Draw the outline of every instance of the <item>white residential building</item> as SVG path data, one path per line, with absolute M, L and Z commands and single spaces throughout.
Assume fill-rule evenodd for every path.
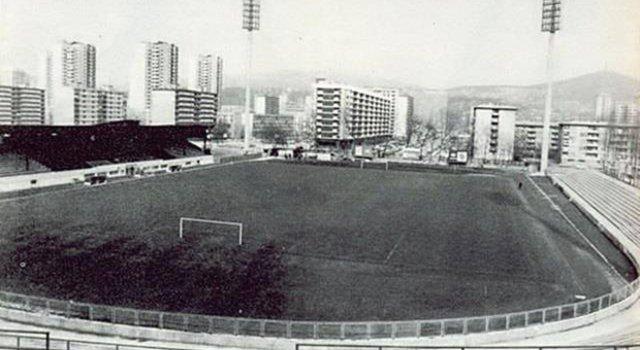
M 150 117 L 148 121 L 147 125 L 186 125 L 197 124 L 212 125 L 215 121 L 217 113 L 217 98 L 216 93 L 184 89 L 168 89 L 166 90 L 157 90 L 152 92 L 152 100 Z
M 254 99 L 254 113 L 263 115 L 267 114 L 276 115 L 280 114 L 280 101 L 279 97 L 273 96 L 261 95 L 263 96 L 256 96 Z
M 564 122 L 560 123 L 560 129 L 561 163 L 568 165 L 576 165 L 593 168 L 601 168 L 606 155 L 605 148 L 607 137 L 607 122 L 600 122 L 577 121 L 575 122 Z
M 14 86 L 0 85 L 0 125 L 43 125 L 45 122 L 45 91 L 42 89 Z
M 384 97 L 390 100 L 390 107 L 391 117 L 389 121 L 389 127 L 392 134 L 395 134 L 395 130 L 396 124 L 395 120 L 398 116 L 399 109 L 398 108 L 398 99 L 400 95 L 400 90 L 393 88 L 373 88 L 372 91 L 379 94 Z
M 68 99 L 69 94 L 73 94 L 73 89 L 95 89 L 96 85 L 96 50 L 93 45 L 76 41 L 71 42 L 63 41 L 47 53 L 42 72 L 43 76 L 39 80 L 40 87 L 44 88 L 46 92 L 47 123 L 54 125 L 68 125 L 68 120 L 74 116 L 57 114 L 66 102 L 60 102 L 59 99 Z
M 543 132 L 543 122 L 525 121 L 515 122 L 515 142 L 514 157 L 523 160 L 539 159 L 541 155 Z M 559 125 L 553 122 L 550 126 L 550 138 L 549 157 L 551 158 L 556 156 L 559 149 L 559 142 L 560 136 Z
M 127 116 L 127 96 L 125 92 L 117 91 L 110 88 L 100 89 L 86 89 L 66 87 L 58 89 L 56 100 L 51 108 L 54 116 L 55 125 L 90 125 L 125 120 Z
M 613 100 L 611 95 L 607 93 L 601 93 L 597 96 L 596 100 L 595 113 L 596 121 L 603 122 L 609 122 L 613 114 L 614 108 Z
M 316 140 L 320 143 L 336 143 L 342 141 L 353 141 L 391 137 L 393 131 L 391 122 L 393 118 L 390 99 L 370 90 L 337 83 L 329 82 L 321 79 L 316 82 L 315 88 L 316 122 Z
M 142 121 L 145 123 L 149 122 L 150 115 L 149 115 L 152 103 L 151 98 L 152 92 L 156 90 L 175 89 L 178 87 L 178 61 L 179 51 L 177 46 L 171 43 L 159 41 L 157 42 L 147 42 L 140 44 L 134 57 L 134 64 L 132 68 L 129 92 L 129 109 L 131 117 Z
M 517 111 L 516 107 L 509 106 L 487 105 L 481 105 L 472 108 L 471 115 L 471 126 L 473 142 L 473 158 L 478 162 L 483 163 L 487 162 L 492 163 L 509 162 L 513 160 L 514 150 L 515 128 L 515 123 Z
M 408 120 L 413 118 L 414 108 L 414 100 L 412 96 L 402 95 L 397 98 L 397 102 L 395 119 L 394 126 L 394 137 L 399 138 L 406 138 L 407 136 Z

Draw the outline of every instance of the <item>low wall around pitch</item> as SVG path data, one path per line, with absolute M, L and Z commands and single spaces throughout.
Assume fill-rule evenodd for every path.
M 124 177 L 129 176 L 145 176 L 156 175 L 162 173 L 167 173 L 178 168 L 185 169 L 213 164 L 214 160 L 211 155 L 203 156 L 162 160 L 154 160 L 125 163 L 106 164 L 84 169 L 49 172 L 43 172 L 12 176 L 0 177 L 0 193 L 7 192 L 21 191 L 49 187 L 84 183 L 88 178 L 99 175 L 103 176 L 107 179 Z

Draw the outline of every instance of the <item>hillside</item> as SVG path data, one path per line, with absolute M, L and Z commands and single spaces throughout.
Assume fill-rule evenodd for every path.
M 585 120 L 592 120 L 595 115 L 595 102 L 598 94 L 604 92 L 609 93 L 615 102 L 631 102 L 640 91 L 640 82 L 629 77 L 613 72 L 601 71 L 557 82 L 554 85 L 553 120 L 562 121 L 578 119 Z M 480 103 L 490 103 L 514 105 L 520 108 L 518 115 L 519 120 L 542 120 L 544 112 L 544 104 L 546 89 L 546 84 L 539 84 L 526 86 L 469 86 L 452 88 L 448 90 L 448 112 L 449 128 L 460 129 L 467 125 L 471 107 Z

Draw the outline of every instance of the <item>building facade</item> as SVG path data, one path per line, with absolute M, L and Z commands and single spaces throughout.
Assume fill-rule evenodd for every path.
M 611 95 L 607 93 L 601 93 L 596 97 L 595 114 L 595 120 L 599 122 L 609 122 L 613 114 L 614 109 L 613 100 Z
M 129 93 L 130 101 L 130 116 L 145 122 L 151 122 L 148 120 L 152 102 L 152 92 L 156 90 L 177 89 L 178 85 L 178 64 L 179 52 L 178 48 L 175 44 L 160 41 L 156 42 L 146 42 L 139 46 L 136 54 L 134 58 L 134 64 L 132 68 Z
M 640 187 L 640 126 L 636 125 L 630 125 L 614 124 L 607 127 L 607 135 L 605 147 L 605 157 L 602 171 L 623 181 Z
M 18 69 L 8 69 L 6 70 L 0 71 L 0 85 L 18 87 L 33 87 L 33 77 L 25 71 Z
M 400 90 L 393 88 L 374 88 L 373 92 L 378 94 L 390 100 L 390 109 L 391 117 L 389 121 L 389 127 L 392 134 L 395 134 L 396 125 L 396 121 L 395 121 L 398 116 L 399 110 L 398 105 L 399 101 L 398 100 L 400 96 Z
M 402 95 L 397 98 L 396 114 L 395 118 L 394 127 L 394 137 L 399 138 L 405 139 L 407 136 L 408 120 L 413 118 L 414 110 L 414 100 L 412 96 Z
M 213 92 L 214 82 L 214 69 L 215 71 L 213 57 L 210 53 L 206 55 L 199 55 L 196 67 L 196 84 L 195 89 L 200 91 L 209 92 Z
M 269 96 L 266 95 L 262 96 L 256 96 L 254 100 L 254 110 L 255 114 L 263 114 L 278 115 L 280 112 L 280 101 L 279 97 L 275 96 Z
M 320 143 L 334 143 L 342 141 L 356 141 L 371 140 L 392 137 L 391 121 L 393 118 L 390 99 L 370 90 L 322 80 L 317 80 L 315 87 L 315 112 L 316 140 Z
M 603 122 L 583 122 L 578 121 L 574 122 L 563 122 L 559 124 L 560 130 L 561 163 L 567 165 L 574 165 L 583 167 L 596 168 L 601 169 L 606 156 L 605 150 L 607 137 L 607 123 Z
M 55 123 L 52 125 L 92 125 L 117 121 L 121 121 L 127 119 L 127 96 L 125 92 L 116 91 L 112 89 L 84 89 L 67 87 L 62 89 L 58 90 L 56 100 L 52 107 Z
M 244 125 L 242 116 L 244 112 L 244 105 L 222 105 L 219 110 L 217 118 L 216 123 L 222 123 L 230 125 L 230 138 L 242 138 L 243 136 Z
M 502 163 L 513 161 L 515 134 L 515 123 L 517 111 L 517 107 L 490 105 L 481 105 L 472 108 L 471 117 L 472 142 L 473 146 L 472 155 L 475 161 L 482 163 Z
M 184 89 L 168 89 L 164 90 L 157 90 L 152 92 L 152 98 L 151 111 L 147 125 L 213 125 L 216 119 L 217 112 L 218 108 L 217 103 L 217 97 L 216 93 Z
M 42 89 L 21 87 L 17 86 L 0 85 L 0 125 L 45 125 L 45 91 Z
M 79 89 L 88 90 L 96 88 L 96 49 L 93 45 L 76 41 L 63 41 L 47 54 L 44 63 L 43 75 L 40 79 L 40 86 L 45 88 L 46 94 L 47 123 L 54 125 L 69 125 L 70 115 L 62 115 L 56 114 L 68 104 L 69 94 L 73 95 L 73 89 Z
M 515 122 L 515 133 L 514 156 L 514 160 L 523 160 L 540 159 L 541 155 L 543 131 L 543 123 L 539 122 L 522 121 L 522 122 Z M 559 141 L 560 137 L 559 130 L 559 124 L 553 122 L 550 127 L 551 136 L 550 134 L 549 159 L 557 159 L 559 147 Z
M 640 125 L 640 120 L 638 117 L 639 113 L 637 104 L 631 103 L 619 103 L 615 105 L 613 116 L 611 120 L 611 124 L 621 124 Z
M 63 85 L 76 88 L 87 89 L 96 88 L 96 50 L 94 45 L 73 41 L 75 42 L 63 42 L 63 55 L 62 59 L 63 67 Z

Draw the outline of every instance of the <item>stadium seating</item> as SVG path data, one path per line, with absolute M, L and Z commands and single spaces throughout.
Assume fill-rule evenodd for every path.
M 206 127 L 197 125 L 189 126 L 140 126 L 135 120 L 118 122 L 79 127 L 73 126 L 0 126 L 0 134 L 6 135 L 2 141 L 3 147 L 8 149 L 12 152 L 32 159 L 55 171 L 88 168 L 91 162 L 123 163 L 159 159 L 169 159 L 180 158 L 194 154 L 202 155 L 202 151 L 188 141 L 192 138 L 205 138 Z
M 0 152 L 0 176 L 9 176 L 27 173 L 43 171 L 48 171 L 49 169 L 38 162 L 32 159 L 25 160 L 25 157 L 15 153 L 11 152 Z M 26 168 L 28 163 L 28 169 Z
M 640 247 L 640 190 L 593 170 L 571 169 L 557 168 L 553 175 L 578 194 L 587 202 L 604 216 L 608 218 L 626 237 Z

